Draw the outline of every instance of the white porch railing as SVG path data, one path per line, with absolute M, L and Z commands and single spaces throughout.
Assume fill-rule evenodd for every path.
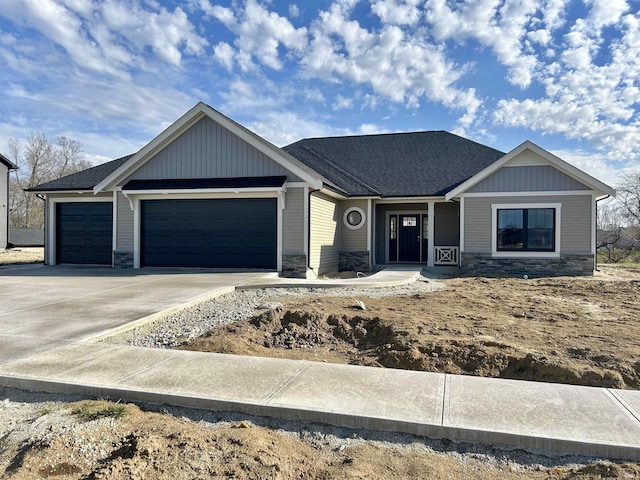
M 459 247 L 453 246 L 434 246 L 435 254 L 434 265 L 458 265 L 459 251 Z

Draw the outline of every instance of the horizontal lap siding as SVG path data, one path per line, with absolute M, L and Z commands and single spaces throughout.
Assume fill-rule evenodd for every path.
M 247 177 L 256 176 L 287 176 L 288 181 L 298 181 L 300 180 L 279 164 L 206 116 L 172 142 L 142 166 L 123 183 L 131 179 L 174 179 L 197 178 Z
M 331 271 L 337 271 L 339 262 L 340 219 L 340 207 L 337 200 L 322 194 L 312 194 L 310 200 L 311 215 L 310 220 L 310 267 L 319 275 Z
M 289 188 L 286 193 L 286 207 L 283 213 L 283 253 L 288 254 L 298 254 L 304 252 L 304 188 Z
M 592 211 L 592 195 L 565 195 L 551 196 L 513 196 L 491 197 L 466 197 L 464 201 L 465 227 L 464 251 L 468 253 L 491 253 L 492 249 L 491 241 L 492 235 L 492 204 L 525 204 L 558 203 L 562 204 L 561 221 L 561 253 L 570 254 L 589 253 L 591 249 Z
M 365 223 L 359 228 L 354 230 L 348 228 L 342 224 L 341 227 L 341 237 L 340 250 L 346 252 L 367 251 L 367 226 L 371 219 L 366 218 Z M 367 217 L 367 200 L 354 200 L 352 201 L 343 201 L 341 205 L 342 214 L 352 207 L 359 207 Z M 342 222 L 342 218 L 340 218 L 340 222 Z
M 133 252 L 134 247 L 134 216 L 128 199 L 121 192 L 117 192 L 117 220 L 116 250 Z

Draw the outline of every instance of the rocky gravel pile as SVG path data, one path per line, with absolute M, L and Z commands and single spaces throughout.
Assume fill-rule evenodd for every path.
M 355 300 L 366 297 L 379 297 L 427 292 L 442 288 L 442 283 L 421 276 L 416 282 L 401 286 L 373 288 L 276 288 L 241 290 L 212 299 L 184 309 L 157 320 L 103 340 L 108 343 L 128 344 L 134 346 L 157 348 L 173 348 L 202 335 L 215 327 L 251 318 L 258 310 L 275 308 L 271 299 L 287 296 L 293 296 L 299 298 L 318 295 L 351 297 Z

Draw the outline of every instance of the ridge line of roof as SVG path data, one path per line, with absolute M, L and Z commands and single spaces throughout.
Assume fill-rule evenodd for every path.
M 304 145 L 300 147 L 313 155 L 319 158 L 328 163 L 339 171 L 347 176 L 352 180 L 368 189 L 375 194 L 382 195 L 377 189 L 369 185 L 365 182 L 359 179 L 349 172 L 343 168 L 339 166 L 332 161 L 327 158 L 323 155 Z

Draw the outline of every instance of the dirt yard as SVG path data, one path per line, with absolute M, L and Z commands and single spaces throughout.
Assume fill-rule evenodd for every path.
M 0 249 L 0 266 L 5 265 L 17 264 L 40 263 L 44 262 L 44 248 L 38 247 L 26 247 L 24 248 Z
M 425 371 L 621 388 L 640 389 L 640 267 L 604 266 L 595 277 L 579 278 L 505 279 L 470 278 L 444 279 L 445 288 L 434 292 L 381 298 L 316 296 L 300 298 L 285 296 L 271 300 L 282 304 L 276 308 L 260 311 L 251 319 L 219 327 L 179 348 L 185 349 L 248 355 L 291 358 Z M 360 308 L 355 300 L 363 301 L 366 311 Z
M 7 394 L 18 397 L 15 402 L 1 401 L 4 412 L 0 412 L 0 477 L 8 479 L 103 479 L 116 480 L 143 479 L 176 480 L 200 478 L 269 479 L 464 479 L 493 480 L 555 479 L 640 478 L 640 466 L 634 464 L 601 462 L 589 464 L 562 463 L 567 460 L 542 459 L 525 453 L 475 450 L 473 445 L 452 447 L 438 442 L 426 443 L 419 439 L 398 436 L 393 442 L 377 440 L 373 431 L 369 437 L 356 436 L 354 432 L 335 432 L 328 426 L 311 430 L 285 424 L 259 425 L 266 419 L 239 417 L 217 420 L 214 413 L 175 408 L 171 414 L 143 411 L 136 405 L 100 401 L 60 402 L 40 402 L 15 390 Z
M 329 296 L 324 292 L 302 297 L 280 295 L 269 300 L 282 304 L 257 311 L 253 318 L 217 328 L 181 348 L 468 374 L 640 389 L 640 267 L 604 267 L 594 278 L 520 279 L 459 278 L 441 280 L 445 287 L 436 291 L 373 298 Z M 536 455 L 518 450 L 507 451 L 480 444 L 459 444 L 392 433 L 350 429 L 217 412 L 83 400 L 63 395 L 54 396 L 0 388 L 0 477 L 10 479 L 160 479 L 177 480 L 199 478 L 272 479 L 462 479 L 551 480 L 640 479 L 640 464 L 602 461 L 588 458 Z M 365 303 L 363 311 L 355 300 Z

